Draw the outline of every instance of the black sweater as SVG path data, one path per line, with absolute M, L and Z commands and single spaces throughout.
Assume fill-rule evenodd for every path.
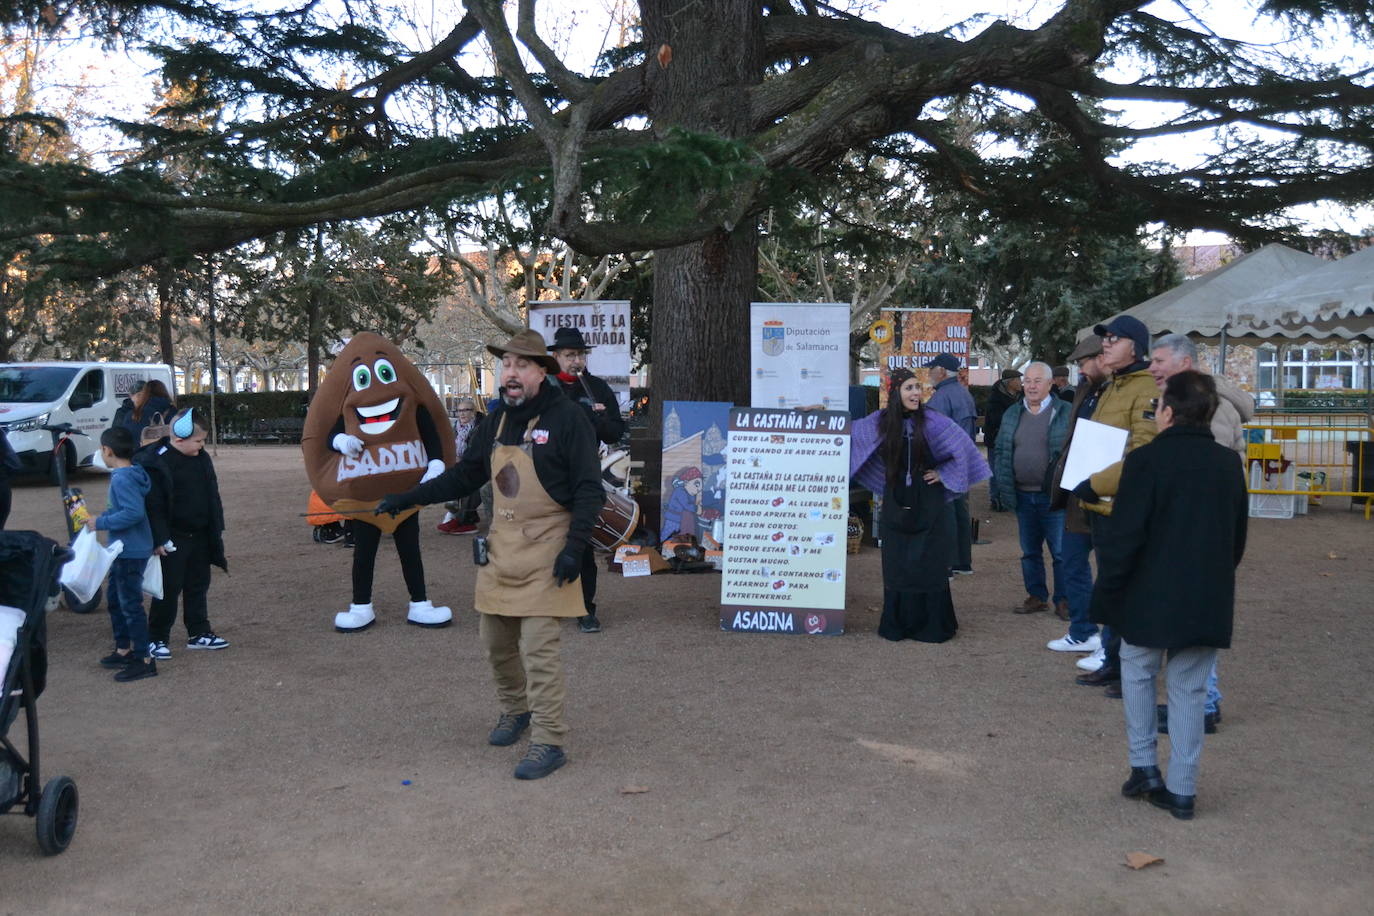
M 573 512 L 567 543 L 580 549 L 586 544 L 605 499 L 595 434 L 585 410 L 566 398 L 555 384 L 544 384 L 534 398 L 517 408 L 508 407 L 503 401 L 472 431 L 462 458 L 440 476 L 400 495 L 415 504 L 429 504 L 459 499 L 482 487 L 491 477 L 490 458 L 495 445 L 520 445 L 531 417 L 540 416 L 534 430 L 548 433 L 531 443 L 531 454 L 537 478 L 551 499 Z M 499 443 L 494 442 L 494 435 L 503 415 L 507 418 Z

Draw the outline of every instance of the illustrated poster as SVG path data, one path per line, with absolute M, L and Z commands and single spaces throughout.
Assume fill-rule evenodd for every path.
M 696 535 L 699 543 L 725 511 L 727 470 L 726 465 L 727 432 L 733 403 L 723 402 L 667 401 L 664 405 L 661 493 L 662 497 L 662 521 L 659 534 L 661 542 L 678 533 Z
M 892 324 L 892 332 L 885 343 L 880 346 L 880 399 L 885 405 L 889 374 L 896 368 L 910 368 L 925 384 L 928 371 L 922 367 L 941 353 L 949 353 L 960 361 L 959 377 L 962 384 L 968 385 L 968 365 L 972 310 L 883 309 L 882 319 Z
M 629 300 L 573 301 L 542 301 L 529 303 L 530 325 L 543 336 L 547 345 L 552 344 L 557 330 L 561 327 L 578 328 L 590 348 L 587 358 L 587 371 L 607 382 L 615 392 L 620 409 L 626 412 L 630 404 L 631 337 Z
M 770 408 L 818 407 L 824 409 L 846 409 L 848 404 L 849 328 L 850 307 L 844 303 L 757 303 L 751 303 L 751 406 Z
M 723 630 L 835 635 L 844 632 L 844 618 L 849 477 L 848 473 L 850 424 L 848 412 L 737 408 L 730 412 L 729 441 L 730 486 L 726 502 L 721 624 Z

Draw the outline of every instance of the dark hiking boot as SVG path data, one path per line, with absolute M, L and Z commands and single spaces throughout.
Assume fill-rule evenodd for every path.
M 529 711 L 518 715 L 506 713 L 501 714 L 495 727 L 489 734 L 489 744 L 496 746 L 508 746 L 514 744 L 518 738 L 529 726 L 531 717 Z
M 524 757 L 515 768 L 513 777 L 523 780 L 531 780 L 543 778 L 566 764 L 566 756 L 561 747 L 547 744 L 531 744 Z

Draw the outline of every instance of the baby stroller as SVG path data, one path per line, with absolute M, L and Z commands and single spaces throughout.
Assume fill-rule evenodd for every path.
M 46 606 L 61 567 L 71 556 L 70 550 L 35 532 L 0 531 L 0 667 L 5 675 L 0 683 L 0 815 L 21 809 L 25 815 L 36 818 L 37 842 L 44 853 L 54 855 L 63 852 L 72 841 L 78 818 L 78 794 L 74 780 L 61 775 L 42 785 L 36 700 L 44 689 L 47 669 L 46 642 Z M 7 735 L 21 708 L 24 712 L 28 747 L 27 761 Z

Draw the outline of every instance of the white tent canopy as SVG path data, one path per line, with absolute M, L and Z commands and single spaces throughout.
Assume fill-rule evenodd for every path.
M 1122 312 L 1143 321 L 1153 337 L 1168 333 L 1178 333 L 1205 340 L 1220 339 L 1231 308 L 1234 304 L 1262 295 L 1321 269 L 1324 262 L 1313 256 L 1279 244 L 1270 244 Z M 1079 339 L 1093 332 L 1090 326 L 1079 331 Z
M 1231 335 L 1248 338 L 1278 339 L 1283 342 L 1374 340 L 1374 247 L 1369 247 L 1251 298 L 1233 303 L 1227 312 Z

